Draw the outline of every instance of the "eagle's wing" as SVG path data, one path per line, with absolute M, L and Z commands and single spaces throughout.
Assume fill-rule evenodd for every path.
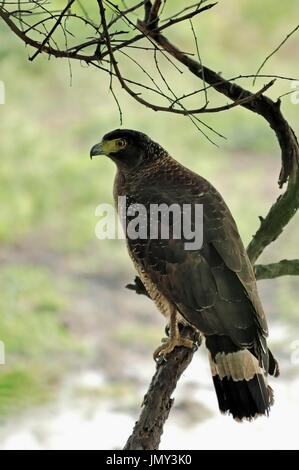
M 234 220 L 228 208 L 220 195 L 210 183 L 197 175 L 192 174 L 191 182 L 183 187 L 173 185 L 166 187 L 159 185 L 151 187 L 151 192 L 147 194 L 146 207 L 151 203 L 181 204 L 203 204 L 203 246 L 197 250 L 186 250 L 184 244 L 191 240 L 181 239 L 146 239 L 128 240 L 128 246 L 134 260 L 145 272 L 162 293 L 178 310 L 186 320 L 205 334 L 227 335 L 237 344 L 242 347 L 252 348 L 262 338 L 267 335 L 267 326 L 262 306 L 258 294 L 253 270 L 241 240 Z M 192 227 L 194 228 L 195 221 L 193 216 Z

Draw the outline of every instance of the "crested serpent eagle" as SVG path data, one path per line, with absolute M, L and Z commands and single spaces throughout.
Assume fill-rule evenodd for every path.
M 114 185 L 114 196 L 116 207 L 121 196 L 126 199 L 126 208 L 133 205 L 144 208 L 150 221 L 152 205 L 170 207 L 174 204 L 184 210 L 185 204 L 194 209 L 197 205 L 202 205 L 202 244 L 195 249 L 187 249 L 184 233 L 180 237 L 174 236 L 174 230 L 169 232 L 169 238 L 162 237 L 163 221 L 159 219 L 157 236 L 153 237 L 149 229 L 139 237 L 126 235 L 128 251 L 147 292 L 163 315 L 169 320 L 169 336 L 155 352 L 154 357 L 161 355 L 165 356 L 177 346 L 193 347 L 191 340 L 180 336 L 179 323 L 191 326 L 204 336 L 209 355 L 211 370 L 220 410 L 224 413 L 231 413 L 236 420 L 251 419 L 259 415 L 267 415 L 273 402 L 273 392 L 267 381 L 268 374 L 277 376 L 279 372 L 277 363 L 267 346 L 266 340 L 268 329 L 262 305 L 258 293 L 253 269 L 239 235 L 236 223 L 222 197 L 208 181 L 185 167 L 175 160 L 159 145 L 143 133 L 133 130 L 117 129 L 105 135 L 100 143 L 93 146 L 89 156 L 106 155 L 116 163 L 117 169 Z M 191 210 L 190 223 L 194 229 L 196 222 L 195 211 Z M 169 216 L 169 225 L 174 229 L 175 219 Z M 127 216 L 125 232 L 132 218 Z

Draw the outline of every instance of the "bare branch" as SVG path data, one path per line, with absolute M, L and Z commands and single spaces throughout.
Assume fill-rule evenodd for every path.
M 255 265 L 254 269 L 256 278 L 257 280 L 264 279 L 272 279 L 280 276 L 291 275 L 299 275 L 299 259 L 292 260 L 281 260 L 281 262 L 264 265 Z
M 177 101 L 181 101 L 182 100 L 190 97 L 202 92 L 205 92 L 210 89 L 213 88 L 218 85 L 221 85 L 223 81 L 223 78 L 221 78 L 221 81 L 212 85 L 207 85 L 206 83 L 204 87 L 203 87 L 186 94 L 183 95 L 178 98 Z M 295 78 L 276 75 L 265 74 L 261 74 L 256 76 L 257 78 L 267 78 L 283 80 L 292 81 L 296 80 L 299 81 Z M 255 77 L 255 75 L 251 74 L 252 75 L 240 75 L 227 79 L 226 80 L 226 81 L 231 82 L 237 81 L 238 80 L 251 78 Z M 278 97 L 279 100 L 282 96 L 284 96 L 293 93 L 294 93 L 294 91 L 290 91 L 290 92 L 284 94 Z M 176 104 L 176 100 L 173 104 L 173 105 Z
M 154 450 L 158 449 L 164 425 L 167 419 L 174 401 L 171 397 L 174 390 L 180 377 L 193 358 L 194 350 L 183 347 L 177 347 L 167 356 L 167 360 L 162 360 L 157 366 L 156 372 L 152 379 L 149 389 L 144 398 L 140 416 L 134 427 L 132 434 L 125 445 L 124 450 Z M 201 341 L 198 333 L 186 326 L 181 332 L 182 336 L 191 338 L 198 346 Z
M 148 296 L 146 297 L 150 298 L 150 297 L 141 280 L 139 277 L 140 276 L 135 276 L 134 282 L 135 283 L 126 285 L 126 287 L 127 289 L 135 291 L 136 294 Z
M 167 107 L 153 104 L 152 102 L 147 101 L 129 87 L 123 78 L 116 60 L 114 54 L 111 44 L 110 36 L 108 31 L 104 8 L 101 0 L 97 0 L 100 8 L 102 25 L 111 62 L 113 66 L 115 73 L 118 78 L 121 85 L 128 93 L 132 97 L 141 104 L 155 111 L 168 112 L 184 115 L 189 115 L 218 112 L 230 109 L 234 107 L 254 99 L 259 96 L 275 83 L 273 80 L 266 85 L 258 92 L 237 100 L 234 103 L 215 108 L 208 108 L 204 106 L 194 109 L 178 109 L 171 106 Z
M 147 0 L 144 0 L 134 5 L 126 10 L 122 11 L 120 11 L 118 16 L 110 21 L 109 26 L 108 24 L 108 29 L 119 20 L 125 17 L 127 14 L 132 12 L 139 8 L 146 3 Z
M 161 2 L 156 0 L 153 5 L 148 1 L 140 2 L 127 10 L 121 11 L 118 6 L 107 0 L 106 0 L 119 15 L 107 25 L 105 35 L 101 34 L 98 38 L 61 50 L 55 49 L 46 43 L 53 38 L 53 34 L 55 30 L 61 22 L 64 15 L 68 16 L 77 17 L 68 11 L 74 0 L 70 0 L 59 15 L 54 15 L 45 8 L 44 9 L 50 16 L 30 27 L 26 31 L 52 18 L 57 17 L 57 21 L 41 43 L 38 42 L 27 36 L 23 31 L 19 30 L 9 17 L 11 15 L 0 9 L 0 14 L 15 33 L 26 43 L 37 49 L 33 56 L 29 59 L 33 60 L 40 52 L 45 52 L 56 57 L 64 57 L 68 59 L 76 59 L 89 63 L 98 60 L 103 60 L 108 53 L 115 74 L 120 82 L 122 87 L 137 101 L 141 104 L 155 111 L 169 112 L 184 115 L 189 115 L 213 113 L 228 110 L 236 106 L 248 103 L 261 95 L 272 83 L 268 84 L 256 93 L 244 95 L 241 88 L 239 96 L 234 99 L 234 103 L 228 104 L 218 107 L 207 107 L 207 91 L 208 87 L 204 86 L 203 90 L 205 94 L 205 104 L 195 109 L 187 109 L 180 103 L 181 98 L 176 98 L 171 102 L 170 106 L 157 105 L 143 98 L 127 85 L 128 81 L 123 79 L 119 68 L 115 70 L 116 59 L 114 55 L 117 50 L 130 45 L 146 35 L 152 43 L 154 41 L 148 33 L 149 28 L 155 35 L 155 40 L 157 35 L 161 38 L 160 31 L 168 27 L 181 21 L 189 20 L 194 16 L 213 7 L 217 3 L 214 3 L 200 7 L 202 2 L 195 5 L 194 11 L 189 12 L 185 15 L 174 18 L 171 17 L 164 25 L 158 27 L 158 13 Z M 142 31 L 141 35 L 136 36 L 129 41 L 121 40 L 119 45 L 116 46 L 112 45 L 113 36 L 122 32 L 108 32 L 108 28 L 120 18 L 125 19 L 129 25 L 135 28 L 135 26 L 126 15 L 144 4 L 145 6 L 149 22 L 146 26 L 147 31 L 143 31 L 144 22 L 139 22 L 139 27 Z M 94 55 L 86 55 L 80 54 L 77 52 L 93 44 L 97 44 L 97 48 Z M 199 58 L 199 67 L 201 71 L 201 77 L 205 82 L 205 68 L 203 67 Z M 99 47 L 102 43 L 107 45 L 109 40 L 110 46 L 110 51 L 107 46 L 107 51 L 101 52 Z M 90 19 L 86 18 L 84 21 L 98 30 Z M 196 44 L 198 56 L 200 58 L 197 42 Z M 186 53 L 180 51 L 181 54 L 187 57 Z M 163 46 L 160 50 L 164 55 Z M 162 93 L 166 99 L 168 100 L 167 95 Z
M 253 265 L 265 248 L 267 246 L 278 238 L 284 228 L 295 214 L 299 206 L 299 151 L 298 142 L 294 133 L 287 125 L 285 128 L 285 139 L 289 141 L 291 147 L 292 144 L 294 153 L 293 158 L 293 164 L 289 171 L 289 180 L 287 188 L 284 194 L 279 196 L 277 200 L 273 205 L 265 218 L 260 218 L 261 222 L 260 227 L 254 236 L 247 249 L 247 253 Z
M 160 32 L 160 31 L 165 29 L 176 24 L 192 18 L 197 15 L 203 11 L 204 11 L 211 8 L 217 4 L 215 3 L 207 6 L 202 9 L 197 10 L 190 13 L 181 17 L 174 19 L 170 19 L 168 22 L 161 26 L 156 28 L 152 29 L 156 33 Z M 120 49 L 124 47 L 126 47 L 142 39 L 145 37 L 144 32 L 143 34 L 139 34 L 128 40 L 123 42 L 117 46 L 113 48 L 113 52 L 115 52 Z M 150 8 L 152 3 L 147 0 L 145 7 L 145 9 L 148 3 Z M 145 16 L 147 19 L 147 12 Z M 137 26 L 141 24 L 138 22 Z M 105 54 L 103 54 L 104 58 Z
M 70 0 L 62 11 L 58 18 L 56 23 L 55 24 L 51 29 L 49 33 L 43 41 L 38 49 L 34 54 L 33 56 L 28 59 L 31 61 L 33 61 L 37 55 L 41 52 L 42 49 L 47 43 L 58 26 L 60 25 L 63 18 L 65 14 L 70 8 L 72 4 L 73 4 L 75 0 Z
M 10 15 L 0 6 L 0 16 L 6 23 L 10 28 L 25 44 L 33 47 L 41 52 L 44 52 L 50 55 L 61 58 L 68 58 L 83 61 L 88 63 L 88 62 L 99 59 L 97 55 L 89 56 L 75 53 L 66 51 L 61 51 L 52 47 L 45 45 L 43 45 L 39 42 L 31 38 L 18 28 L 14 22 L 10 19 Z
M 253 84 L 254 86 L 256 79 L 256 77 L 269 59 L 275 54 L 290 37 L 291 36 L 299 29 L 299 23 L 284 39 L 271 53 L 267 56 L 258 69 L 256 73 L 256 76 L 254 77 Z
M 191 19 L 189 20 L 191 27 L 192 32 L 194 39 L 196 48 L 198 60 L 202 69 L 202 79 L 204 87 L 205 103 L 206 107 L 208 104 L 207 88 L 206 85 L 204 75 L 204 70 L 202 66 L 203 65 L 202 62 L 199 50 L 198 42 L 196 34 L 194 29 L 192 20 Z
M 149 21 L 155 21 L 158 16 L 158 14 L 162 1 L 160 0 L 155 0 L 150 12 L 150 16 Z
M 175 24 L 182 22 L 186 20 L 191 19 L 204 11 L 206 11 L 217 5 L 217 2 L 210 4 L 203 7 L 199 9 L 195 9 L 195 10 L 187 14 L 174 19 L 172 18 L 166 23 L 161 26 L 154 29 L 149 27 L 149 29 L 151 29 L 157 33 Z
M 269 98 L 261 94 L 258 98 L 243 102 L 241 105 L 265 118 L 275 132 L 282 150 L 282 167 L 279 179 L 279 185 L 281 186 L 287 181 L 293 164 L 293 160 L 298 158 L 298 142 L 294 147 L 294 139 L 289 140 L 289 133 L 294 134 L 292 130 L 280 112 L 280 102 L 275 103 Z M 192 73 L 202 80 L 202 71 L 204 71 L 205 81 L 211 85 L 219 92 L 230 98 L 231 100 L 236 101 L 245 98 L 253 97 L 253 93 L 245 89 L 234 83 L 228 81 L 212 70 L 207 67 L 199 65 L 200 63 L 182 53 L 177 47 L 170 43 L 166 37 L 159 33 L 149 30 L 144 22 L 139 21 L 139 26 L 166 51 L 189 69 Z

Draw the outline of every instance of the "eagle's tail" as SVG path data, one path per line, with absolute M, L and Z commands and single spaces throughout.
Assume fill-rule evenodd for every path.
M 270 407 L 273 403 L 273 392 L 266 379 L 266 372 L 260 367 L 258 359 L 247 349 L 239 349 L 227 336 L 220 336 L 212 335 L 206 337 L 206 345 L 208 349 L 213 380 L 219 404 L 219 408 L 222 413 L 231 413 L 236 421 L 251 420 L 261 415 L 268 415 Z M 269 350 L 269 373 L 276 376 L 279 374 L 278 365 Z

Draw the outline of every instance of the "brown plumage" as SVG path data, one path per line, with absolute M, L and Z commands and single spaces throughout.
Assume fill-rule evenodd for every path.
M 267 382 L 267 374 L 278 375 L 278 366 L 266 344 L 268 332 L 265 316 L 259 297 L 253 270 L 241 240 L 234 220 L 222 197 L 208 181 L 183 166 L 175 160 L 158 144 L 150 140 L 145 134 L 135 131 L 118 129 L 104 136 L 102 143 L 92 147 L 91 155 L 106 154 L 117 164 L 117 173 L 114 185 L 114 195 L 116 207 L 120 196 L 126 196 L 126 206 L 142 205 L 146 210 L 145 221 L 149 221 L 153 204 L 177 205 L 181 208 L 188 203 L 192 209 L 198 204 L 203 204 L 203 243 L 200 249 L 187 250 L 185 244 L 187 240 L 182 230 L 180 239 L 175 238 L 170 230 L 170 239 L 162 239 L 161 232 L 164 222 L 160 218 L 158 238 L 152 238 L 148 227 L 145 238 L 127 238 L 128 251 L 147 291 L 163 315 L 170 319 L 170 336 L 156 351 L 154 355 L 167 354 L 177 345 L 192 346 L 190 340 L 179 337 L 178 322 L 188 324 L 200 331 L 206 338 L 214 384 L 221 412 L 230 412 L 236 420 L 251 419 L 260 414 L 267 414 L 273 401 L 272 391 Z M 194 229 L 197 221 L 193 210 L 190 227 Z M 126 221 L 126 228 L 133 218 L 129 216 Z M 171 219 L 171 229 L 177 221 Z

